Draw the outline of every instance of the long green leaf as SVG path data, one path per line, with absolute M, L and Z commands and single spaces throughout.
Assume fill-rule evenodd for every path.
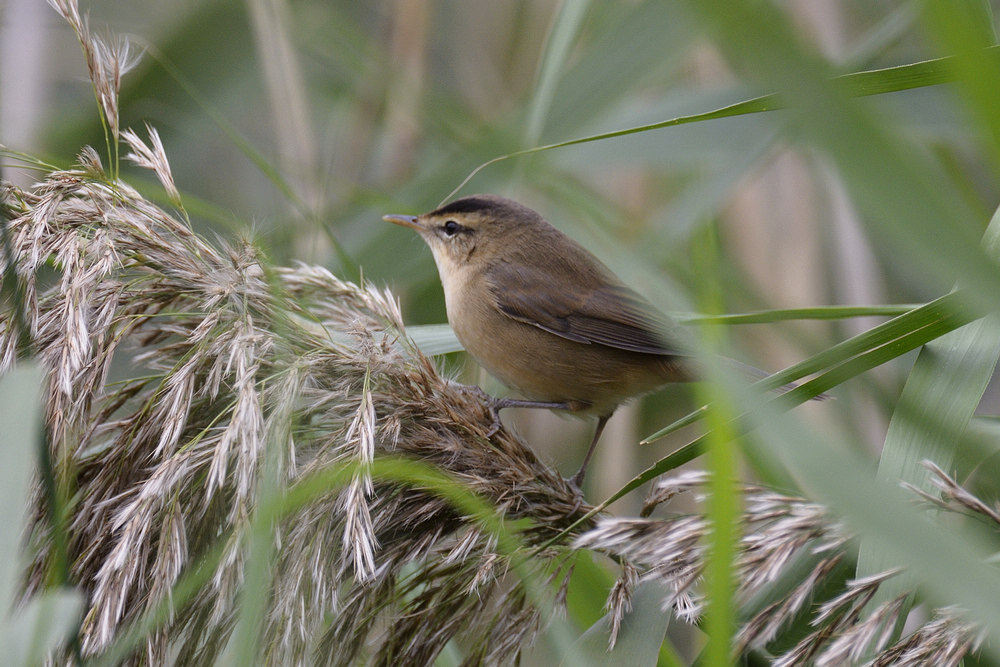
M 859 317 L 886 316 L 898 316 L 917 309 L 919 305 L 905 305 L 863 306 L 828 306 L 804 308 L 776 309 L 755 312 L 717 315 L 675 315 L 676 322 L 685 325 L 691 325 L 704 323 L 732 325 L 770 323 L 782 321 L 805 320 L 835 320 Z M 424 355 L 435 356 L 462 351 L 463 347 L 448 324 L 432 324 L 407 326 L 407 334 Z
M 984 146 L 992 150 L 994 174 L 1000 173 L 1000 118 L 996 112 L 1000 105 L 1000 71 L 995 54 L 996 37 L 991 6 L 986 0 L 931 0 L 920 5 L 924 11 L 923 22 L 927 29 L 948 52 L 956 55 L 947 60 L 946 65 L 968 105 L 977 118 L 986 138 Z
M 632 595 L 632 610 L 624 616 L 614 648 L 609 650 L 611 623 L 610 613 L 603 617 L 583 634 L 575 645 L 579 653 L 585 655 L 594 667 L 624 665 L 640 667 L 646 665 L 651 667 L 658 664 L 660 651 L 670 619 L 670 613 L 662 609 L 662 601 L 670 593 L 654 579 L 639 585 Z M 563 660 L 562 665 L 570 664 Z
M 696 114 L 681 116 L 643 125 L 580 137 L 530 148 L 499 156 L 476 167 L 444 200 L 452 198 L 475 176 L 484 169 L 496 163 L 516 157 L 592 142 L 600 141 L 692 123 L 777 110 L 787 108 L 787 104 L 778 93 L 771 93 Z M 946 57 L 882 69 L 846 74 L 833 78 L 830 82 L 848 96 L 863 97 L 885 94 L 947 83 L 956 80 L 953 72 L 954 58 Z M 1000 47 L 991 47 L 988 51 L 990 57 L 996 60 L 1000 55 Z
M 41 413 L 40 409 L 42 373 L 37 367 L 27 366 L 0 378 L 0 423 L 3 427 L 4 437 L 0 452 L 0 472 L 4 476 L 0 485 L 0 528 L 3 532 L 0 541 L 0 599 L 4 606 L 3 614 L 7 614 L 19 588 L 20 558 L 19 547 L 27 511 L 27 503 L 32 464 L 32 451 L 40 435 Z
M 863 317 L 889 316 L 894 317 L 918 308 L 921 304 L 901 304 L 895 305 L 861 306 L 817 306 L 801 308 L 773 309 L 755 312 L 717 315 L 685 315 L 676 317 L 677 321 L 682 324 L 712 323 L 719 324 L 755 324 L 799 320 L 834 320 Z
M 545 120 L 553 101 L 561 72 L 564 68 L 572 46 L 577 36 L 590 4 L 590 0 L 577 0 L 579 1 L 562 3 L 547 39 L 536 86 L 528 111 L 528 116 L 525 128 L 525 139 L 527 146 L 536 144 L 543 131 Z
M 729 394 L 723 390 L 722 361 L 713 357 L 706 369 L 710 382 L 697 385 L 694 393 L 706 403 L 706 467 L 710 474 L 706 507 L 706 517 L 709 527 L 704 571 L 706 608 L 703 625 L 708 639 L 705 651 L 705 664 L 711 667 L 725 667 L 730 663 L 736 627 L 736 582 L 733 576 L 738 548 L 739 496 L 736 486 L 741 453 L 734 422 L 736 411 Z M 695 242 L 693 248 L 693 263 L 698 274 L 698 303 L 702 311 L 711 313 L 721 311 L 724 298 L 719 276 L 721 271 L 718 241 L 715 228 L 709 225 Z M 722 347 L 723 331 L 719 325 L 703 324 L 699 329 L 700 341 L 710 356 Z
M 774 390 L 814 373 L 821 372 L 819 376 L 775 399 L 790 407 L 816 397 L 850 378 L 908 352 L 931 340 L 972 321 L 974 317 L 957 293 L 951 293 L 829 348 L 811 357 L 757 382 L 754 387 L 764 390 Z M 650 443 L 702 418 L 703 410 L 699 409 L 668 426 L 644 438 L 643 443 Z M 684 456 L 698 456 L 693 451 Z
M 878 467 L 878 478 L 889 483 L 901 481 L 929 492 L 934 492 L 931 475 L 924 462 L 929 460 L 945 471 L 951 470 L 966 430 L 1000 359 L 1000 320 L 995 316 L 989 316 L 927 343 L 921 351 L 908 377 L 889 425 Z M 885 570 L 889 565 L 887 554 L 871 540 L 862 542 L 858 560 L 858 577 L 869 576 Z M 990 255 L 1000 258 L 1000 209 L 997 210 L 985 235 L 984 243 Z M 883 587 L 872 601 L 874 605 L 897 596 L 912 582 L 907 578 L 900 578 Z
M 972 315 L 954 292 L 823 352 L 754 385 L 761 388 L 777 388 L 801 376 L 832 364 L 838 364 L 829 371 L 785 394 L 771 398 L 757 406 L 787 409 L 818 395 L 847 379 L 895 358 L 968 323 Z M 660 475 L 691 461 L 704 453 L 705 436 L 702 436 L 661 459 L 635 477 L 595 508 L 593 515 L 603 510 L 607 506 Z M 701 418 L 704 407 L 681 420 L 643 440 L 647 444 L 680 427 Z M 742 424 L 737 432 L 742 432 L 746 429 Z M 913 330 L 918 321 L 920 326 Z
M 407 334 L 425 356 L 436 356 L 460 351 L 464 349 L 458 340 L 452 328 L 447 324 L 438 324 L 434 325 L 415 325 L 406 327 Z
M 796 423 L 792 414 L 763 410 L 750 416 L 756 427 L 754 440 L 769 456 L 784 463 L 810 497 L 827 506 L 865 541 L 872 541 L 887 558 L 887 564 L 902 567 L 913 573 L 920 588 L 936 606 L 956 605 L 964 609 L 994 637 L 1000 632 L 1000 574 L 989 559 L 995 548 L 991 538 L 974 525 L 959 527 L 948 521 L 934 519 L 914 502 L 915 496 L 895 483 L 873 478 L 870 462 L 852 450 L 831 441 L 821 433 Z M 984 649 L 996 656 L 1000 649 L 994 642 L 985 642 Z
M 0 422 L 4 435 L 0 451 L 0 601 L 4 605 L 0 617 L 0 644 L 3 648 L 4 664 L 26 666 L 41 664 L 49 653 L 61 648 L 78 626 L 84 598 L 76 591 L 57 589 L 41 593 L 13 612 L 19 606 L 22 566 L 20 548 L 23 542 L 33 468 L 33 453 L 40 438 L 42 425 L 41 392 L 43 373 L 34 364 L 26 364 L 0 379 Z

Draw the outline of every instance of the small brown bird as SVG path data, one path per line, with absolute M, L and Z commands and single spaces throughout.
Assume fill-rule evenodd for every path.
M 467 196 L 421 216 L 387 215 L 384 220 L 415 229 L 432 250 L 444 289 L 448 319 L 462 345 L 489 373 L 530 400 L 494 399 L 494 410 L 510 407 L 534 407 L 564 410 L 599 417 L 596 430 L 582 466 L 571 480 L 579 486 L 606 422 L 621 403 L 668 383 L 695 379 L 683 352 L 663 337 L 670 324 L 648 301 L 629 288 L 587 250 L 549 224 L 538 213 L 514 201 L 494 195 Z

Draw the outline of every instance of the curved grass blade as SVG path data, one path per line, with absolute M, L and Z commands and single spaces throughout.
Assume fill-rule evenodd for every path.
M 782 395 L 770 397 L 762 403 L 767 406 L 787 410 L 820 394 L 848 379 L 908 352 L 966 324 L 974 319 L 971 309 L 965 306 L 957 293 L 952 293 L 846 341 L 753 385 L 756 389 L 774 389 L 823 368 L 830 368 L 819 376 Z M 703 450 L 705 436 L 701 436 L 662 459 L 641 473 L 600 505 L 604 507 L 650 480 L 700 456 Z M 647 443 L 665 436 L 670 426 L 642 440 Z M 745 427 L 739 427 L 737 433 L 745 432 Z
M 624 616 L 614 647 L 609 650 L 609 637 L 612 625 L 610 612 L 585 631 L 575 645 L 590 661 L 594 666 L 631 665 L 652 667 L 660 663 L 661 652 L 660 648 L 664 640 L 671 613 L 662 610 L 662 601 L 670 593 L 659 582 L 652 580 L 639 585 L 633 595 L 631 611 Z M 680 665 L 680 662 L 667 662 L 671 665 Z M 571 664 L 564 660 L 561 665 Z
M 570 50 L 579 31 L 590 4 L 589 0 L 561 4 L 557 16 L 546 39 L 544 54 L 538 74 L 536 87 L 528 112 L 525 133 L 525 142 L 529 145 L 536 144 L 542 133 L 545 121 L 554 99 L 560 76 L 568 58 Z
M 951 293 L 829 348 L 807 359 L 755 383 L 752 388 L 768 391 L 774 390 L 814 373 L 826 370 L 819 376 L 774 399 L 784 401 L 789 408 L 811 399 L 852 377 L 897 357 L 925 343 L 974 320 L 973 311 L 963 302 L 960 293 Z M 642 444 L 648 444 L 699 420 L 704 412 L 704 407 L 699 409 L 643 439 Z
M 451 326 L 447 324 L 436 324 L 434 325 L 416 325 L 406 327 L 407 335 L 425 356 L 437 356 L 461 351 L 465 349 L 457 338 Z
M 77 591 L 63 587 L 53 587 L 42 592 L 25 603 L 20 603 L 22 555 L 20 550 L 24 539 L 33 467 L 32 449 L 41 438 L 42 416 L 41 388 L 44 383 L 44 374 L 36 364 L 26 363 L 0 379 L 0 423 L 4 428 L 5 440 L 0 452 L 0 563 L 0 599 L 5 607 L 0 619 L 0 646 L 4 647 L 5 664 L 24 666 L 42 664 L 46 656 L 66 645 L 68 639 L 74 647 L 75 658 L 79 658 L 73 638 L 79 627 L 83 598 Z
M 949 83 L 955 80 L 953 56 L 881 69 L 865 71 L 842 75 L 834 79 L 835 84 L 849 97 L 862 97 L 878 95 Z M 741 101 L 702 113 L 677 117 L 649 124 L 576 138 L 517 151 L 494 158 L 478 166 L 450 193 L 444 198 L 443 203 L 452 198 L 482 170 L 496 163 L 513 158 L 580 144 L 599 141 L 691 123 L 775 110 L 786 108 L 779 96 L 772 93 Z M 1000 47 L 992 47 L 986 50 L 992 59 L 1000 58 Z
M 876 367 L 974 321 L 976 314 L 965 302 L 961 292 L 953 292 L 938 299 L 854 337 L 752 385 L 750 389 L 759 389 L 757 409 L 786 411 L 819 395 L 850 378 Z M 657 477 L 695 459 L 704 453 L 704 434 L 661 459 L 635 477 L 579 520 L 547 543 L 556 543 L 576 527 L 602 511 L 615 501 Z M 707 409 L 703 407 L 644 439 L 641 444 L 647 444 L 702 418 Z M 829 369 L 815 378 L 781 395 L 769 396 L 763 391 L 776 389 L 806 375 L 824 369 Z M 754 413 L 753 408 L 738 418 L 733 433 L 740 435 L 747 431 L 746 417 Z
M 898 316 L 919 308 L 918 304 L 902 304 L 896 305 L 862 306 L 828 306 L 804 308 L 777 309 L 747 313 L 728 314 L 707 316 L 693 314 L 675 315 L 674 318 L 678 323 L 686 325 L 705 324 L 723 324 L 730 325 L 771 323 L 781 321 L 806 320 L 831 320 L 861 317 L 884 316 Z M 407 327 L 407 334 L 425 356 L 435 356 L 462 351 L 463 347 L 448 323 L 425 325 L 412 325 Z
M 926 461 L 931 461 L 944 471 L 952 468 L 967 429 L 1000 360 L 1000 319 L 994 314 L 928 343 L 920 352 L 908 377 L 890 421 L 879 462 L 877 477 L 889 483 L 902 482 L 930 493 L 936 493 Z M 886 552 L 870 540 L 861 542 L 856 576 L 863 577 L 885 570 L 889 564 Z M 903 576 L 896 578 L 880 589 L 870 605 L 876 605 L 909 590 L 913 583 L 911 577 Z M 1000 209 L 997 209 L 985 233 L 984 245 L 988 254 L 994 257 L 1000 256 Z
M 872 306 L 817 306 L 801 308 L 773 309 L 746 313 L 711 315 L 685 315 L 674 318 L 681 324 L 748 324 L 771 323 L 781 321 L 806 320 L 833 320 L 863 317 L 889 316 L 894 317 L 919 308 L 921 304 L 891 304 Z

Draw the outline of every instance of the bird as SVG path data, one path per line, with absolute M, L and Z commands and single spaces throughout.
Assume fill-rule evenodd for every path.
M 692 356 L 679 346 L 675 324 L 645 298 L 625 284 L 593 254 L 545 220 L 539 213 L 513 200 L 489 193 L 460 198 L 421 215 L 384 215 L 383 220 L 416 230 L 431 250 L 443 286 L 448 321 L 462 346 L 485 370 L 525 398 L 490 397 L 495 416 L 506 407 L 548 408 L 597 418 L 596 428 L 581 466 L 570 482 L 580 489 L 597 444 L 607 423 L 619 405 L 670 383 L 696 380 Z

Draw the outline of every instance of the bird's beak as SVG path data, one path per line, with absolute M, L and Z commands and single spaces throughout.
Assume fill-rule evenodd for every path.
M 419 224 L 417 216 L 401 215 L 393 214 L 395 215 L 387 215 L 383 216 L 383 220 L 420 231 L 423 227 Z

